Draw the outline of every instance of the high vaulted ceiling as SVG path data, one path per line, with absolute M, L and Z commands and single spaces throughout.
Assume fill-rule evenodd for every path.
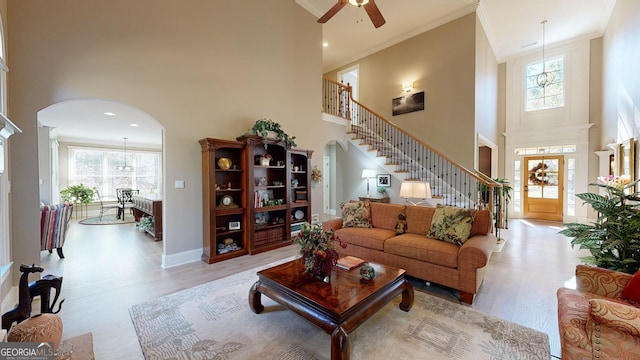
M 602 35 L 616 0 L 375 0 L 387 22 L 376 30 L 364 10 L 348 4 L 323 26 L 323 41 L 329 44 L 323 51 L 323 71 L 327 72 L 451 21 L 477 10 L 498 61 L 502 62 L 510 58 L 540 49 L 542 45 L 542 20 L 547 20 L 545 46 L 571 40 L 595 38 Z M 127 136 L 130 145 L 141 147 L 158 147 L 162 144 L 161 126 L 153 119 L 139 110 L 126 105 L 108 101 L 94 100 L 78 100 L 55 105 L 40 112 L 38 118 L 43 125 L 55 127 L 61 140 L 87 143 L 116 145 L 122 144 L 122 137 Z M 296 0 L 296 2 L 319 18 L 339 0 Z M 115 112 L 117 116 L 104 116 L 107 111 Z M 139 127 L 130 127 L 130 123 L 137 123 Z
M 386 20 L 386 24 L 377 29 L 373 26 L 364 9 L 348 4 L 323 26 L 323 39 L 328 45 L 323 51 L 323 71 L 327 72 L 392 45 L 451 21 L 459 17 L 474 12 L 478 7 L 478 13 L 498 61 L 503 62 L 509 58 L 540 49 L 542 45 L 542 28 L 541 21 L 547 20 L 545 46 L 556 44 L 570 40 L 597 38 L 602 35 L 616 0 L 375 0 L 376 4 Z M 295 0 L 302 6 L 319 18 L 339 0 Z

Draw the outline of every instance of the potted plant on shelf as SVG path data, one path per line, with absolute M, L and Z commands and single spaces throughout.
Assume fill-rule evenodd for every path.
M 279 123 L 277 123 L 270 119 L 265 119 L 263 118 L 256 121 L 252 128 L 249 129 L 248 132 L 249 133 L 263 137 L 263 143 L 266 150 L 268 143 L 267 139 L 272 132 L 276 139 L 283 141 L 288 148 L 298 146 L 295 142 L 295 136 L 290 136 L 283 131 Z
M 269 166 L 271 161 L 273 157 L 270 154 L 266 153 L 258 156 L 257 159 L 259 165 L 264 166 Z
M 598 178 L 598 182 L 589 185 L 604 188 L 607 194 L 603 196 L 595 193 L 583 193 L 575 195 L 592 207 L 599 214 L 594 224 L 573 223 L 565 224 L 565 229 L 559 232 L 572 238 L 571 245 L 580 247 L 589 251 L 592 255 L 580 258 L 584 263 L 631 274 L 635 273 L 640 267 L 640 204 L 640 197 L 631 191 L 639 180 L 631 182 L 628 177 L 608 176 Z
M 137 224 L 137 226 L 139 231 L 144 232 L 149 231 L 149 232 L 153 231 L 154 225 L 154 218 L 151 216 L 142 216 Z
M 72 185 L 60 191 L 61 200 L 64 202 L 78 204 L 89 204 L 93 201 L 94 193 L 93 189 L 87 187 L 82 184 L 77 185 Z
M 385 198 L 389 197 L 386 188 L 380 187 L 379 187 L 377 189 L 377 193 L 381 196 L 379 197 Z

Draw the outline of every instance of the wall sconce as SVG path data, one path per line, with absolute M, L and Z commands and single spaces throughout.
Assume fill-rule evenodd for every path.
M 403 82 L 402 85 L 402 90 L 406 92 L 411 92 L 414 88 L 414 83 L 410 81 L 411 82 Z
M 414 206 L 416 206 L 422 203 L 425 203 L 427 199 L 432 197 L 430 185 L 428 182 L 402 182 L 399 196 L 404 197 L 407 202 Z M 415 202 L 408 200 L 411 198 L 424 199 L 421 201 Z
M 369 182 L 371 178 L 375 178 L 376 177 L 376 173 L 375 170 L 369 169 L 363 169 L 361 178 L 362 177 L 363 179 L 367 179 L 367 192 L 366 196 L 369 197 L 370 197 L 370 191 Z

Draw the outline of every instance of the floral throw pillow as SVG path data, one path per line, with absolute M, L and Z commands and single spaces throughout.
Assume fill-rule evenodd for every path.
M 342 206 L 342 210 L 343 228 L 350 227 L 370 228 L 372 227 L 371 220 L 370 210 L 368 201 L 361 201 L 357 202 L 346 203 Z
M 427 235 L 427 237 L 443 241 L 461 246 L 468 240 L 473 222 L 473 216 L 471 210 L 454 207 L 444 206 L 438 204 L 432 220 L 430 229 Z

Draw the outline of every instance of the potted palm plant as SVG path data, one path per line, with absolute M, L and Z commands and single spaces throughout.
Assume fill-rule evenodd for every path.
M 602 195 L 595 193 L 583 193 L 575 195 L 592 207 L 598 214 L 596 221 L 590 224 L 576 223 L 565 224 L 565 229 L 559 232 L 571 238 L 571 245 L 580 247 L 589 251 L 591 255 L 580 258 L 584 263 L 631 274 L 635 273 L 640 267 L 640 198 L 637 193 L 631 191 L 639 180 L 631 182 L 629 178 L 613 176 L 598 177 L 598 182 L 589 185 L 605 189 L 606 194 Z

